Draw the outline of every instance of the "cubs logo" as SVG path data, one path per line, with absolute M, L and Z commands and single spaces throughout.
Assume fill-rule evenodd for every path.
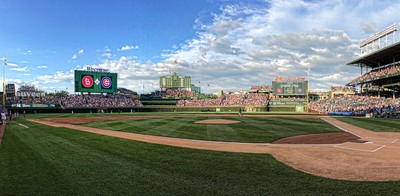
M 302 89 L 300 88 L 298 88 L 297 91 L 298 93 L 302 93 Z
M 107 77 L 103 77 L 101 83 L 103 88 L 110 88 L 112 84 L 111 78 Z
M 82 79 L 82 84 L 85 88 L 89 88 L 93 86 L 93 78 L 90 76 L 84 76 Z

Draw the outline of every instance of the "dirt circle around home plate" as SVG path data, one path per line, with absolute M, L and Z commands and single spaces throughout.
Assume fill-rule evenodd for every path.
M 332 125 L 344 131 L 345 135 L 343 133 L 339 133 L 339 140 L 335 142 L 326 142 L 335 139 L 338 135 L 332 134 L 315 134 L 283 138 L 279 144 L 278 140 L 274 143 L 254 143 L 207 141 L 146 135 L 81 126 L 77 124 L 95 121 L 119 120 L 126 119 L 167 118 L 179 117 L 177 116 L 123 116 L 101 117 L 62 118 L 34 119 L 29 119 L 31 121 L 57 127 L 63 127 L 75 130 L 82 131 L 150 143 L 180 147 L 195 149 L 245 153 L 255 153 L 270 154 L 279 161 L 295 169 L 314 175 L 335 179 L 357 181 L 396 181 L 400 180 L 400 142 L 400 133 L 390 132 L 375 132 L 342 122 L 335 118 L 324 116 L 313 116 L 305 115 L 304 118 L 319 118 Z M 265 118 L 277 116 L 267 115 Z M 303 118 L 297 114 L 296 118 Z M 294 116 L 282 116 L 282 118 L 289 117 Z
M 196 124 L 212 124 L 219 125 L 224 124 L 222 125 L 231 124 L 240 123 L 240 121 L 231 120 L 223 119 L 206 119 L 208 120 L 204 120 L 193 122 Z

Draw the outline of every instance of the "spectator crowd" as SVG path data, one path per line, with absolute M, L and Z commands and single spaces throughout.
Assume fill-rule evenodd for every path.
M 355 92 L 355 88 L 350 86 L 331 86 L 331 91 L 336 92 Z
M 58 104 L 66 108 L 82 107 L 86 108 L 93 107 L 138 107 L 143 106 L 139 100 L 135 99 L 128 95 L 71 95 L 66 96 L 61 96 L 63 97 L 55 96 L 48 96 L 32 98 L 33 97 L 21 99 L 17 97 L 11 98 L 11 104 Z
M 192 107 L 213 106 L 266 106 L 267 104 L 268 98 L 267 100 L 267 95 L 263 93 L 243 93 L 235 94 L 231 93 L 227 93 L 217 98 L 211 99 L 189 100 L 178 100 L 177 102 L 177 106 L 180 107 Z
M 196 93 L 195 93 L 191 91 L 175 89 L 168 89 L 165 91 L 159 91 L 154 93 L 149 97 L 154 98 L 192 98 L 196 97 Z
M 267 85 L 262 85 L 264 86 L 251 86 L 250 91 L 255 92 L 272 92 L 272 87 Z
M 381 78 L 385 76 L 387 77 L 390 76 L 399 75 L 400 73 L 400 64 L 395 65 L 391 66 L 385 68 L 373 70 L 361 76 L 356 78 L 349 83 L 352 84 L 356 84 L 367 81 L 375 80 Z
M 388 112 L 388 111 L 393 112 L 400 112 L 400 99 L 396 99 L 381 97 L 362 96 L 356 95 L 346 95 L 348 96 L 337 97 L 327 100 L 321 100 L 314 102 L 310 102 L 309 106 L 311 110 L 324 113 L 337 112 L 351 112 L 355 114 L 379 113 Z

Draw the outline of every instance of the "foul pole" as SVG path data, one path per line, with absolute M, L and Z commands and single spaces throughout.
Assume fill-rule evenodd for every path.
M 309 88 L 309 80 L 311 71 L 310 66 L 309 64 L 307 67 L 307 85 L 306 96 L 307 110 L 309 110 L 309 91 L 310 93 Z
M 2 102 L 4 108 L 5 106 L 6 95 L 5 82 L 5 67 L 7 64 L 7 60 L 5 56 L 3 56 L 2 60 L 3 58 L 3 93 Z

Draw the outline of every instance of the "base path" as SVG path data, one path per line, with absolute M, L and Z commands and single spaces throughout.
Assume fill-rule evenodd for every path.
M 400 139 L 400 133 L 387 133 L 383 132 L 379 133 L 374 132 L 342 122 L 330 117 L 320 117 L 325 121 L 337 127 L 342 130 L 353 134 L 361 138 L 366 143 L 357 143 L 349 142 L 338 144 L 287 144 L 253 143 L 225 142 L 206 141 L 155 136 L 138 134 L 100 129 L 75 125 L 59 121 L 55 122 L 50 119 L 36 119 L 31 121 L 57 127 L 64 127 L 76 130 L 116 137 L 151 143 L 196 149 L 230 152 L 255 153 L 266 153 L 271 154 L 278 160 L 298 170 L 315 175 L 334 179 L 338 179 L 360 181 L 379 181 L 400 180 Z

